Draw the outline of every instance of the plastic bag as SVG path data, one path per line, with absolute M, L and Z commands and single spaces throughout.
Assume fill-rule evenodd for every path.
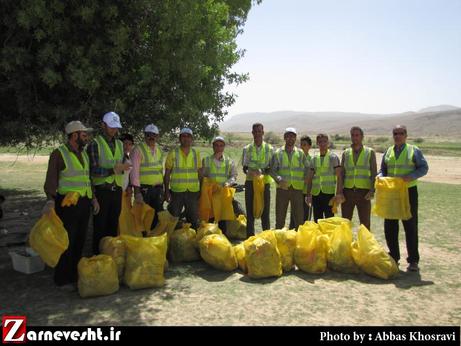
M 246 229 L 247 225 L 247 221 L 246 216 L 242 214 L 238 216 L 236 220 L 228 221 L 226 221 L 226 236 L 230 239 L 238 239 L 243 240 L 247 238 L 247 234 Z
M 280 254 L 277 248 L 277 241 L 273 231 L 264 231 L 256 236 L 252 236 L 244 242 L 245 258 L 249 277 L 254 278 L 261 278 L 277 276 L 282 276 L 282 266 Z
M 212 198 L 213 194 L 219 189 L 219 185 L 215 182 L 206 177 L 202 181 L 201 191 L 199 201 L 199 210 L 198 208 L 199 220 L 207 222 L 213 217 L 213 209 Z
M 255 219 L 257 219 L 261 218 L 264 208 L 264 190 L 265 186 L 264 181 L 264 175 L 258 175 L 260 176 L 255 176 L 253 179 L 253 214 Z
M 224 235 L 220 234 L 211 234 L 203 237 L 199 242 L 200 254 L 203 260 L 214 268 L 225 271 L 230 271 L 234 270 L 238 267 L 238 263 L 232 245 L 229 241 Z
M 214 222 L 218 222 L 222 220 L 235 220 L 235 216 L 233 207 L 232 203 L 235 192 L 235 188 L 226 187 L 220 188 L 217 191 L 213 193 L 212 198 L 212 206 L 214 218 Z
M 286 229 L 276 230 L 274 231 L 277 241 L 277 247 L 279 251 L 281 258 L 283 271 L 289 271 L 293 268 L 294 262 L 294 253 L 296 246 L 296 242 L 297 232 L 293 230 L 289 230 L 285 228 Z
M 61 203 L 61 207 L 74 206 L 77 204 L 80 197 L 80 196 L 79 192 L 72 191 L 74 192 L 68 192 L 65 196 Z
M 131 211 L 134 217 L 135 225 L 135 231 L 137 232 L 150 231 L 155 214 L 155 210 L 146 203 L 138 204 L 140 203 L 135 203 L 132 208 Z
M 100 253 L 111 256 L 116 264 L 117 265 L 118 277 L 121 282 L 123 278 L 124 271 L 126 259 L 126 245 L 124 240 L 119 237 L 112 237 L 108 236 L 102 238 L 99 245 Z
M 370 275 L 383 279 L 388 279 L 398 274 L 399 270 L 397 265 L 394 260 L 382 247 L 374 237 L 373 235 L 365 226 L 361 225 L 359 229 L 356 241 L 352 243 L 352 257 L 361 270 Z
M 353 238 L 352 228 L 346 223 L 344 222 L 337 227 L 335 231 L 332 235 L 330 239 L 330 247 L 328 253 L 328 267 L 336 271 L 348 273 L 358 273 L 359 270 L 354 261 L 352 257 L 351 247 Z
M 140 238 L 125 236 L 122 237 L 126 244 L 127 252 L 124 281 L 131 289 L 138 289 L 152 287 L 161 287 L 165 284 L 164 272 L 166 265 L 167 239 L 167 235 L 165 234 L 156 237 Z
M 222 235 L 222 231 L 219 228 L 217 223 L 207 223 L 202 221 L 200 226 L 196 233 L 196 244 L 198 248 L 199 244 L 199 243 L 201 239 L 207 235 L 214 234 L 218 234 Z
M 245 251 L 244 244 L 243 242 L 239 244 L 234 246 L 233 248 L 237 259 L 238 265 L 239 268 L 245 273 L 247 273 L 247 268 L 245 256 Z
M 173 217 L 167 210 L 158 212 L 158 222 L 156 226 L 154 228 L 149 234 L 151 236 L 157 236 L 161 235 L 165 233 L 170 234 L 174 229 L 175 228 L 178 221 L 178 217 L 174 217 Z
M 78 264 L 78 287 L 79 293 L 82 298 L 109 295 L 118 291 L 119 287 L 119 281 L 117 271 L 117 267 L 112 257 L 111 256 L 102 254 L 88 258 L 82 257 Z
M 317 221 L 319 226 L 322 233 L 327 235 L 330 239 L 337 228 L 339 226 L 343 223 L 346 223 L 348 227 L 352 227 L 352 222 L 348 219 L 340 217 L 329 217 L 331 218 L 322 219 L 318 219 Z
M 407 183 L 403 181 L 403 179 L 396 177 L 384 177 L 375 179 L 375 203 L 371 211 L 376 215 L 385 219 L 406 220 L 412 218 L 409 200 L 408 187 Z
M 328 236 L 322 233 L 318 225 L 314 223 L 306 223 L 298 227 L 296 246 L 294 255 L 295 263 L 300 270 L 310 273 L 321 273 L 325 272 L 327 268 L 328 241 Z
M 168 246 L 168 250 L 169 258 L 174 262 L 187 262 L 199 260 L 200 258 L 196 245 L 196 232 L 194 229 L 190 228 L 190 224 L 183 224 L 183 228 L 179 229 L 173 231 L 169 239 Z
M 118 233 L 120 235 L 128 235 L 138 237 L 142 237 L 141 231 L 137 233 L 135 223 L 134 216 L 131 212 L 132 204 L 131 198 L 131 194 L 129 194 L 124 190 L 122 197 L 122 202 L 121 211 L 119 216 Z
M 50 213 L 42 216 L 33 227 L 29 235 L 29 243 L 33 250 L 38 253 L 43 261 L 50 267 L 55 267 L 59 261 L 60 257 L 67 249 L 69 245 L 69 241 L 68 234 L 61 220 L 57 215 L 53 208 Z

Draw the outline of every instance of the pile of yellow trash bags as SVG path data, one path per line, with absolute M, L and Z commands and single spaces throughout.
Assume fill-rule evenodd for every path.
M 198 208 L 199 219 L 206 222 L 212 218 L 217 222 L 224 220 L 234 220 L 235 216 L 232 203 L 235 193 L 235 189 L 230 187 L 223 187 L 208 178 L 204 178 L 202 184 L 199 202 L 199 210 Z

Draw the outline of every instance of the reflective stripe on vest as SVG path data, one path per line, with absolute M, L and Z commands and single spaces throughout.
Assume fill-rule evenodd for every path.
M 277 149 L 276 155 L 279 165 L 278 173 L 282 178 L 282 179 L 288 183 L 288 186 L 292 186 L 296 190 L 303 190 L 305 183 L 305 176 L 304 155 L 302 151 L 295 147 L 292 153 L 291 162 L 290 161 L 288 155 L 284 147 Z
M 163 158 L 162 151 L 156 145 L 155 150 L 155 159 L 150 148 L 145 142 L 144 142 L 137 146 L 138 149 L 142 155 L 140 166 L 140 183 L 144 185 L 148 185 L 152 186 L 162 184 L 163 182 Z
M 186 191 L 195 192 L 199 191 L 200 187 L 199 179 L 198 174 L 198 158 L 196 150 L 192 148 L 186 158 L 180 152 L 180 148 L 176 148 L 174 154 L 175 152 L 175 164 L 171 172 L 171 176 L 170 185 L 173 192 L 184 192 Z
M 317 196 L 321 192 L 328 194 L 335 194 L 336 182 L 336 176 L 335 171 L 330 162 L 330 153 L 329 149 L 324 157 L 322 164 L 321 160 L 320 153 L 313 156 L 312 162 L 315 172 L 312 182 L 312 195 Z
M 89 159 L 87 153 L 84 151 L 82 152 L 83 166 L 75 154 L 68 149 L 66 145 L 62 145 L 58 148 L 65 164 L 65 169 L 59 172 L 58 193 L 65 196 L 69 192 L 78 192 L 82 196 L 87 196 L 88 198 L 92 198 L 91 182 L 89 172 Z
M 344 188 L 350 188 L 371 189 L 371 183 L 370 179 L 371 175 L 370 163 L 371 153 L 371 149 L 364 146 L 360 152 L 356 163 L 354 163 L 353 152 L 352 148 L 348 148 L 345 152 L 344 163 L 345 173 L 345 177 Z
M 108 169 L 113 169 L 116 163 L 121 163 L 123 160 L 123 144 L 120 140 L 116 139 L 115 142 L 115 153 L 113 154 L 106 140 L 102 136 L 98 135 L 95 140 L 98 145 L 98 153 L 99 159 L 98 163 L 100 167 Z M 115 180 L 116 185 L 121 187 L 123 182 L 123 174 L 114 174 L 107 177 L 93 177 L 93 181 L 95 185 L 100 185 L 106 183 L 112 184 Z
M 248 167 L 249 169 L 256 170 L 261 169 L 262 171 L 268 167 L 270 163 L 272 157 L 271 153 L 272 149 L 271 145 L 263 141 L 259 153 L 257 152 L 256 147 L 253 143 L 246 145 L 243 150 L 245 156 L 247 152 L 249 156 L 249 160 Z M 265 184 L 270 183 L 273 181 L 269 174 L 264 176 L 264 180 Z M 246 180 L 252 180 L 251 176 L 247 175 Z
M 385 157 L 385 161 L 387 168 L 387 175 L 390 177 L 401 177 L 406 176 L 415 171 L 415 164 L 413 160 L 414 158 L 414 152 L 415 146 L 406 143 L 405 147 L 396 160 L 395 153 L 395 146 L 390 147 L 387 151 Z M 412 187 L 417 185 L 417 180 L 414 180 L 408 183 L 408 187 Z
M 205 158 L 205 166 L 209 171 L 209 178 L 216 182 L 220 184 L 224 184 L 230 177 L 230 159 L 226 156 L 223 155 L 223 159 L 222 163 L 219 168 L 216 165 L 213 154 Z

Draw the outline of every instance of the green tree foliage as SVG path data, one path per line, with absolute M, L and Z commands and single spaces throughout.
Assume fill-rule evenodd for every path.
M 29 147 L 57 138 L 68 121 L 78 119 L 90 125 L 97 126 L 105 112 L 112 111 L 119 113 L 126 130 L 139 131 L 149 122 L 157 123 L 163 133 L 170 133 L 183 126 L 190 126 L 201 136 L 210 137 L 217 131 L 217 124 L 225 115 L 224 108 L 234 103 L 234 95 L 223 91 L 224 83 L 237 84 L 246 81 L 247 75 L 232 72 L 231 68 L 244 54 L 236 45 L 236 37 L 242 30 L 253 0 L 98 0 L 76 1 L 46 0 L 0 0 L 0 39 L 2 43 L 0 57 L 0 116 L 2 123 L 0 130 L 0 144 L 24 143 Z

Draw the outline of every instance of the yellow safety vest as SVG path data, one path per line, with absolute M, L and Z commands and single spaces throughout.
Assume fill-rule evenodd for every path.
M 214 156 L 210 155 L 211 156 L 206 157 L 204 161 L 205 166 L 209 171 L 209 178 L 214 181 L 222 185 L 230 178 L 231 172 L 231 161 L 227 156 L 223 155 L 223 160 L 221 166 L 218 168 L 215 163 Z
M 100 167 L 108 169 L 113 169 L 116 163 L 121 163 L 123 160 L 123 144 L 120 140 L 116 139 L 115 142 L 115 153 L 113 154 L 107 142 L 104 137 L 99 135 L 94 139 L 98 146 L 99 164 Z M 101 185 L 105 183 L 111 184 L 115 182 L 116 185 L 120 187 L 123 185 L 123 174 L 115 174 L 115 173 L 107 177 L 93 177 L 93 181 L 95 185 Z
M 292 153 L 291 160 L 290 161 L 287 153 L 284 146 L 276 151 L 276 156 L 279 164 L 278 175 L 280 175 L 284 181 L 288 182 L 288 186 L 292 186 L 296 190 L 303 190 L 305 183 L 305 167 L 304 162 L 305 156 L 302 150 L 295 147 Z
M 163 156 L 162 152 L 156 144 L 155 151 L 155 160 L 152 154 L 150 147 L 144 142 L 137 146 L 138 149 L 141 154 L 140 175 L 140 183 L 143 185 L 148 185 L 153 186 L 158 185 L 163 183 Z
M 86 196 L 91 199 L 92 195 L 91 183 L 89 171 L 89 159 L 87 154 L 84 150 L 82 153 L 83 161 L 83 166 L 75 154 L 75 153 L 68 149 L 67 145 L 61 145 L 58 149 L 62 156 L 66 168 L 59 173 L 58 194 L 65 195 L 69 192 L 78 192 L 82 197 Z
M 414 158 L 414 151 L 417 147 L 409 144 L 405 144 L 405 147 L 397 159 L 396 159 L 394 150 L 395 146 L 391 146 L 387 151 L 385 155 L 385 163 L 387 167 L 387 175 L 391 177 L 401 177 L 406 176 L 415 171 L 416 166 L 413 160 Z M 417 180 L 414 180 L 408 183 L 408 187 L 412 187 L 417 185 Z
M 317 196 L 321 192 L 325 194 L 335 194 L 336 182 L 336 176 L 334 168 L 330 163 L 330 153 L 329 149 L 323 159 L 322 163 L 320 153 L 315 155 L 312 160 L 312 164 L 315 171 L 315 174 L 312 181 L 312 195 Z
M 360 152 L 356 163 L 354 163 L 353 154 L 353 149 L 351 148 L 346 149 L 344 158 L 345 178 L 344 187 L 347 188 L 371 189 L 371 171 L 370 166 L 371 152 L 370 148 L 364 146 Z
M 197 153 L 195 149 L 191 148 L 189 153 L 186 158 L 180 152 L 180 148 L 176 148 L 174 152 L 174 156 L 175 162 L 174 166 L 171 172 L 171 177 L 170 184 L 172 192 L 183 192 L 187 191 L 194 192 L 198 192 L 200 189 L 200 185 L 198 173 L 198 157 Z
M 243 157 L 248 153 L 249 157 L 249 161 L 248 166 L 249 169 L 256 170 L 261 169 L 262 171 L 268 167 L 272 158 L 273 149 L 271 145 L 263 141 L 259 153 L 257 152 L 256 147 L 253 142 L 247 145 L 243 148 Z M 269 174 L 264 176 L 264 180 L 265 184 L 272 183 L 273 181 Z M 251 176 L 247 174 L 246 179 L 250 181 L 253 180 Z

